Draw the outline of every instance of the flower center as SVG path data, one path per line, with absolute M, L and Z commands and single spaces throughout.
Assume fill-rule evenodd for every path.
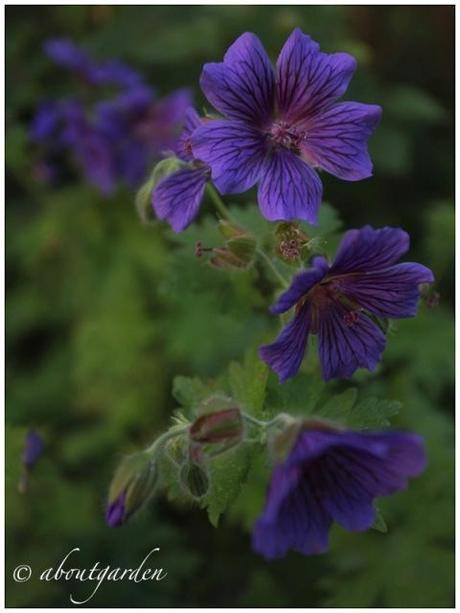
M 340 309 L 342 320 L 347 327 L 352 327 L 358 322 L 362 309 L 357 303 L 346 296 L 343 291 L 339 281 L 335 279 L 323 281 L 313 287 L 299 302 L 296 307 L 297 311 L 308 301 L 311 306 L 311 333 L 314 334 L 318 332 L 320 320 L 323 313 L 328 309 Z M 342 312 L 345 308 L 345 313 Z
M 183 146 L 184 151 L 187 156 L 193 157 L 193 152 L 192 148 L 191 137 L 189 137 L 184 141 Z
M 294 152 L 295 154 L 300 154 L 300 145 L 305 135 L 294 126 L 289 125 L 283 121 L 275 121 L 271 126 L 268 135 L 272 142 Z

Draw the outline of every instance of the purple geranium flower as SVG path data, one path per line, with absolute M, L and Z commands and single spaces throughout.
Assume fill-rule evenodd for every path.
M 205 64 L 201 78 L 201 86 L 208 99 L 227 119 L 210 121 L 195 132 L 192 142 L 195 156 L 211 167 L 213 181 L 221 193 L 236 193 L 245 191 L 258 183 L 258 202 L 262 213 L 269 221 L 300 219 L 315 224 L 322 194 L 322 184 L 314 168 L 323 169 L 342 179 L 353 181 L 371 176 L 372 166 L 367 150 L 367 141 L 381 118 L 381 107 L 353 102 L 336 103 L 337 98 L 344 94 L 356 67 L 356 59 L 345 53 L 326 54 L 319 51 L 319 45 L 296 28 L 286 42 L 278 59 L 275 72 L 259 39 L 252 32 L 241 35 L 225 54 L 223 63 Z
M 106 85 L 113 84 L 129 88 L 139 85 L 143 80 L 138 73 L 123 63 L 117 60 L 110 60 L 106 62 L 98 63 L 92 60 L 89 55 L 69 39 L 61 38 L 54 38 L 46 41 L 44 45 L 44 49 L 47 56 L 57 64 L 72 71 L 85 81 L 91 85 Z
M 426 461 L 422 438 L 414 434 L 393 432 L 363 433 L 314 428 L 301 430 L 286 460 L 276 465 L 273 472 L 264 511 L 256 523 L 253 533 L 253 549 L 268 559 L 283 557 L 290 549 L 306 555 L 324 553 L 328 548 L 328 532 L 334 520 L 349 531 L 364 531 L 371 527 L 375 519 L 374 498 L 388 495 L 406 488 L 409 477 L 416 477 L 425 469 Z
M 376 318 L 406 318 L 415 316 L 420 295 L 418 284 L 434 282 L 433 272 L 421 264 L 408 262 L 397 264 L 398 259 L 409 249 L 409 235 L 400 229 L 386 227 L 378 230 L 366 225 L 362 229 L 348 231 L 343 238 L 333 262 L 330 266 L 324 257 L 314 257 L 313 267 L 295 276 L 288 290 L 281 295 L 271 309 L 274 314 L 281 314 L 296 306 L 296 314 L 274 343 L 260 348 L 260 356 L 278 375 L 281 382 L 295 375 L 299 368 L 306 350 L 309 333 L 318 335 L 318 350 L 324 379 L 339 378 L 349 378 L 359 366 L 373 371 L 379 361 L 387 340 Z
M 210 172 L 208 167 L 199 160 L 195 159 L 192 151 L 191 140 L 192 133 L 201 125 L 202 121 L 194 109 L 190 108 L 186 114 L 185 127 L 180 137 L 175 151 L 178 158 L 184 162 L 184 167 L 171 174 L 159 182 L 153 193 L 152 201 L 155 212 L 159 219 L 166 220 L 175 232 L 181 232 L 191 224 L 198 212 Z
M 156 99 L 152 89 L 142 86 L 126 92 L 111 101 L 100 104 L 98 110 L 98 123 L 103 131 L 111 139 L 117 160 L 117 174 L 130 185 L 137 186 L 146 175 L 149 164 L 160 155 L 175 149 L 178 137 L 183 126 L 185 114 L 192 102 L 190 90 L 180 89 L 161 99 Z

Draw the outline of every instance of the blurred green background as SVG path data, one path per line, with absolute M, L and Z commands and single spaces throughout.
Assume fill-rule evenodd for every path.
M 38 581 L 38 572 L 58 563 L 74 546 L 82 549 L 73 560 L 80 568 L 97 560 L 113 566 L 136 566 L 153 546 L 161 547 L 157 560 L 169 573 L 162 583 L 113 583 L 102 586 L 88 605 L 146 607 L 166 606 L 445 607 L 454 605 L 453 347 L 454 175 L 454 7 L 437 7 L 236 6 L 12 7 L 6 8 L 6 117 L 7 243 L 6 247 L 7 549 L 6 580 L 8 606 L 70 606 L 69 593 L 86 598 L 89 585 Z M 205 102 L 197 86 L 202 64 L 220 60 L 227 46 L 244 30 L 257 33 L 274 59 L 290 31 L 298 25 L 327 51 L 349 51 L 360 63 L 345 99 L 381 104 L 385 113 L 371 145 L 375 169 L 373 179 L 349 184 L 323 174 L 326 199 L 336 208 L 346 228 L 368 224 L 403 226 L 412 236 L 411 258 L 433 268 L 441 298 L 438 308 L 422 307 L 417 319 L 398 323 L 377 376 L 368 380 L 373 392 L 405 403 L 394 425 L 419 431 L 427 438 L 429 469 L 408 491 L 382 502 L 389 533 L 349 534 L 334 528 L 330 554 L 307 558 L 295 554 L 270 565 L 251 552 L 248 528 L 257 511 L 246 496 L 215 530 L 199 509 L 179 508 L 159 497 L 132 523 L 116 531 L 105 526 L 103 516 L 106 488 L 119 456 L 151 441 L 167 424 L 175 405 L 170 386 L 174 375 L 215 376 L 233 359 L 241 359 L 248 345 L 274 326 L 254 288 L 255 271 L 230 276 L 201 264 L 193 257 L 193 239 L 201 237 L 198 228 L 175 244 L 161 226 L 141 226 L 128 189 L 106 200 L 75 175 L 55 189 L 36 182 L 32 172 L 39 153 L 28 141 L 28 125 L 41 99 L 72 93 L 72 81 L 40 52 L 45 38 L 67 35 L 102 59 L 115 56 L 133 65 L 162 95 L 182 85 L 193 87 L 199 107 Z M 17 493 L 24 433 L 33 425 L 46 439 L 45 454 L 33 473 L 28 494 Z M 27 584 L 13 583 L 11 569 L 26 562 L 37 571 Z

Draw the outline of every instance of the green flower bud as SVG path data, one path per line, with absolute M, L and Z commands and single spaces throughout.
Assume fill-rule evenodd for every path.
M 224 247 L 217 248 L 212 248 L 212 256 L 209 261 L 213 267 L 225 270 L 244 270 L 249 265 L 243 259 L 233 253 L 228 248 Z
M 212 249 L 213 256 L 210 261 L 215 267 L 227 269 L 247 269 L 254 259 L 257 244 L 255 238 L 244 229 L 227 220 L 220 220 L 218 226 L 221 233 L 226 239 L 224 247 Z
M 277 252 L 278 256 L 285 262 L 289 264 L 297 265 L 300 261 L 304 261 L 307 257 L 314 253 L 318 253 L 322 251 L 324 241 L 319 237 L 309 237 L 302 229 L 298 223 L 288 222 L 278 224 L 275 234 L 278 241 Z
M 180 481 L 185 489 L 193 498 L 198 499 L 202 498 L 207 492 L 209 488 L 209 478 L 204 466 L 205 465 L 189 462 L 182 466 L 180 473 Z
M 151 456 L 144 452 L 139 452 L 124 458 L 116 470 L 110 486 L 106 514 L 106 521 L 109 526 L 114 527 L 121 525 L 127 520 L 149 499 L 153 492 L 157 481 L 157 470 Z

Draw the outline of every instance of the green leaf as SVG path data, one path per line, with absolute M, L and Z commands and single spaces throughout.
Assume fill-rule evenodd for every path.
M 296 416 L 302 417 L 314 414 L 319 401 L 324 392 L 325 386 L 324 382 L 316 375 L 302 373 L 280 385 L 275 375 L 271 374 L 269 380 L 269 385 L 267 393 L 267 406 L 271 415 L 281 412 L 286 412 L 291 413 Z
M 418 123 L 422 122 L 427 123 L 437 123 L 441 122 L 446 118 L 447 114 L 445 110 L 438 101 L 427 92 L 412 86 L 401 86 L 392 89 L 390 94 L 387 98 L 384 109 L 405 122 L 409 122 Z
M 212 525 L 217 527 L 220 517 L 237 498 L 250 470 L 252 455 L 258 450 L 255 445 L 248 443 L 243 443 L 221 455 L 214 458 L 210 464 L 210 488 L 202 504 L 203 508 L 207 508 L 209 519 Z
M 229 368 L 229 378 L 230 386 L 233 397 L 241 403 L 243 409 L 255 416 L 263 416 L 266 389 L 268 377 L 268 367 L 259 357 L 256 349 L 254 348 L 246 353 L 244 364 L 232 362 Z
M 358 401 L 356 405 L 351 408 L 347 417 L 347 427 L 361 430 L 386 428 L 390 426 L 389 418 L 398 414 L 402 405 L 399 401 L 394 401 L 385 399 L 381 399 L 373 397 L 369 397 L 362 400 Z
M 193 378 L 182 376 L 176 376 L 174 379 L 172 393 L 175 399 L 185 408 L 195 408 L 208 397 L 210 396 L 211 392 L 209 388 L 198 378 Z
M 340 394 L 336 395 L 329 399 L 317 413 L 321 417 L 342 423 L 345 425 L 348 420 L 348 416 L 357 398 L 357 392 L 356 388 L 350 388 Z

